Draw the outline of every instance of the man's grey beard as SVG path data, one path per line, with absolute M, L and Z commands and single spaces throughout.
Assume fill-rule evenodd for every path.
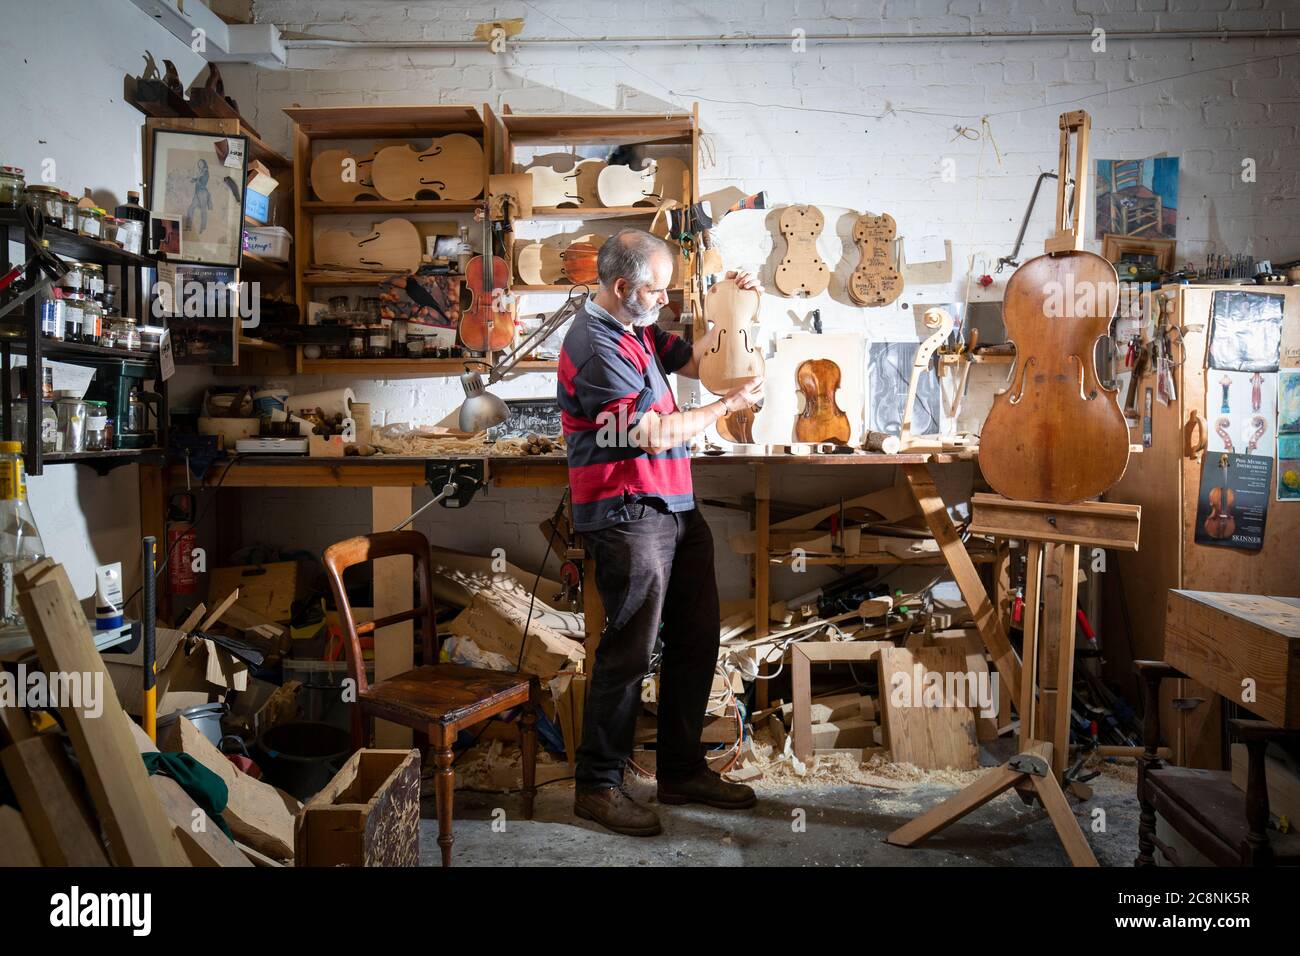
M 640 316 L 634 316 L 632 322 L 633 326 L 637 328 L 644 327 L 656 324 L 659 313 L 659 309 L 655 308 Z
M 642 309 L 638 298 L 633 294 L 621 302 L 622 310 L 635 328 L 655 324 L 660 310 L 658 305 L 653 305 L 646 309 Z

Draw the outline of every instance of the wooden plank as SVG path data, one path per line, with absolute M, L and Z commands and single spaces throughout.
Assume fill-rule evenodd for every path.
M 47 866 L 109 866 L 109 860 L 99 836 L 99 827 L 84 797 L 81 782 L 68 760 L 60 737 L 55 734 L 42 734 L 14 744 L 0 752 L 0 762 L 42 859 Z
M 188 866 L 188 858 L 170 828 L 133 741 L 128 718 L 121 707 L 99 653 L 95 649 L 84 614 L 64 569 L 47 558 L 15 574 L 19 602 L 43 667 L 48 671 L 88 679 L 99 688 L 96 712 L 70 701 L 59 707 L 101 826 L 107 834 L 111 858 L 119 865 Z
M 1012 501 L 999 495 L 979 493 L 971 497 L 972 519 L 970 529 L 972 533 L 989 535 L 997 538 L 1069 543 L 1132 551 L 1138 550 L 1142 508 L 1137 505 L 1097 502 L 1091 502 L 1073 505 L 1058 505 L 1039 502 Z
M 896 846 L 908 847 L 913 846 L 954 823 L 969 813 L 992 800 L 1021 780 L 1023 776 L 1003 765 L 988 772 L 976 782 L 952 797 L 889 834 L 886 838 L 886 842 Z
M 13 807 L 0 805 L 0 867 L 42 867 L 42 861 L 22 815 Z
M 1265 758 L 1265 772 L 1270 814 L 1287 817 L 1293 826 L 1300 820 L 1300 774 L 1287 763 L 1267 752 Z M 1245 743 L 1232 743 L 1230 756 L 1232 781 L 1237 788 L 1245 793 L 1247 782 L 1247 749 Z
M 944 698 L 937 707 L 927 704 L 924 693 L 933 673 L 938 675 L 941 691 L 946 691 L 951 675 L 961 676 L 966 672 L 964 649 L 953 647 L 929 647 L 912 650 L 890 647 L 879 651 L 881 713 L 885 742 L 895 762 L 910 763 L 923 769 L 976 769 L 979 765 L 973 713 L 966 704 Z M 962 683 L 963 694 L 969 685 Z
M 1026 546 L 1026 576 L 1022 650 L 1023 654 L 1023 673 L 1030 676 L 1022 682 L 1017 709 L 1020 719 L 1020 747 L 1023 752 L 1033 744 L 1037 725 L 1036 676 L 1038 672 L 1039 644 L 1041 629 L 1041 616 L 1040 612 L 1044 545 L 1040 542 L 1029 542 Z
M 771 483 L 769 466 L 760 464 L 755 467 L 755 554 L 753 559 L 755 639 L 761 640 L 769 634 L 768 610 L 770 603 L 770 565 L 768 560 L 770 544 Z M 756 689 L 756 703 L 758 708 L 767 707 L 769 700 L 770 680 L 760 680 Z M 771 668 L 765 659 L 760 666 L 760 672 L 765 675 Z
M 1098 863 L 1056 778 L 1030 776 L 1030 780 L 1039 796 L 1073 865 L 1077 867 L 1097 867 Z
M 1014 699 L 1020 697 L 1021 663 L 1010 643 L 1002 624 L 973 563 L 954 526 L 927 467 L 923 465 L 904 465 L 902 468 L 930 529 L 940 548 L 1003 682 Z
M 1055 694 L 1053 719 L 1051 724 L 1052 734 L 1048 739 L 1053 743 L 1052 769 L 1056 780 L 1063 783 L 1069 760 L 1069 732 L 1073 685 L 1076 613 L 1078 597 L 1078 568 L 1080 549 L 1078 544 L 1058 545 L 1061 554 L 1060 567 L 1064 577 L 1061 583 L 1057 616 L 1061 629 L 1057 643 L 1057 670 L 1054 676 Z
M 1034 730 L 1035 738 L 1056 743 L 1055 732 L 1058 668 L 1063 632 L 1065 625 L 1063 599 L 1066 577 L 1072 577 L 1072 570 L 1064 567 L 1065 546 L 1048 542 L 1043 544 L 1043 565 L 1041 589 L 1041 616 L 1038 632 L 1036 679 L 1038 683 L 1038 696 L 1035 713 Z M 1069 613 L 1069 626 L 1073 627 L 1074 615 Z
M 374 614 L 377 618 L 409 610 L 414 606 L 413 563 L 410 557 L 394 556 L 372 562 Z M 375 680 L 380 681 L 411 669 L 414 665 L 414 622 L 406 621 L 379 629 L 374 635 Z M 372 531 L 389 531 L 414 510 L 411 488 L 376 488 L 371 491 Z M 405 749 L 410 747 L 413 739 L 411 728 L 381 720 L 375 720 L 375 745 L 379 747 Z

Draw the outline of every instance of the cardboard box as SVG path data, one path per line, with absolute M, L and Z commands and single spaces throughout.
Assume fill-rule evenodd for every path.
M 216 647 L 209 641 L 186 639 L 182 631 L 159 627 L 156 632 L 157 712 L 159 716 L 220 700 L 227 690 L 247 687 L 247 668 L 226 651 Z M 143 670 L 143 642 L 130 654 L 103 653 L 102 657 L 123 709 L 131 715 L 142 716 L 144 707 Z

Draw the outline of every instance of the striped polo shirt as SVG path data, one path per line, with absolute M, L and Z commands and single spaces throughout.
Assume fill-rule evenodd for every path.
M 625 505 L 634 500 L 657 499 L 672 513 L 695 508 L 688 450 L 684 442 L 654 456 L 631 443 L 626 436 L 648 409 L 664 416 L 679 410 L 666 377 L 688 363 L 693 351 L 684 340 L 653 325 L 628 328 L 590 298 L 575 317 L 565 337 L 559 362 L 557 392 L 567 449 L 570 489 L 576 531 L 590 531 L 613 526 L 626 519 Z

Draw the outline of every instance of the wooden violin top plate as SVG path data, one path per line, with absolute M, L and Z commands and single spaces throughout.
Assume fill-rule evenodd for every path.
M 1004 318 L 1008 336 L 1017 350 L 1008 390 L 998 394 L 981 431 L 979 459 L 984 476 L 996 492 L 1012 499 L 1066 504 L 1101 495 L 1123 476 L 1129 457 L 1129 432 L 1114 391 L 1099 384 L 1094 363 L 1094 347 L 1107 332 L 1118 301 L 1118 282 L 1114 265 L 1090 252 L 1073 251 L 1036 257 L 1023 264 L 1008 281 L 1004 301 Z
M 786 255 L 776 269 L 774 281 L 779 291 L 788 296 L 818 296 L 827 289 L 830 281 L 830 271 L 818 253 L 816 243 L 824 228 L 824 218 L 818 207 L 806 205 L 788 206 L 779 217 L 780 230 L 787 243 Z
M 886 305 L 896 300 L 903 290 L 903 279 L 893 260 L 893 246 L 896 235 L 896 222 L 888 213 L 879 216 L 863 215 L 856 221 L 853 231 L 853 239 L 860 253 L 860 263 L 850 276 L 848 292 L 853 301 L 863 307 L 877 307 Z
M 375 155 L 372 167 L 372 177 L 375 187 L 383 198 L 393 201 L 404 201 L 433 194 L 443 200 L 461 200 L 477 198 L 482 194 L 485 183 L 486 167 L 482 144 L 467 134 L 453 133 L 434 139 L 428 148 L 421 150 L 410 144 L 387 147 L 379 150 Z
M 347 149 L 330 149 L 320 153 L 312 160 L 309 177 L 313 192 L 317 199 L 326 202 L 352 202 L 363 196 L 376 198 L 380 195 L 374 186 L 371 178 L 374 153 L 360 158 Z
M 540 241 L 517 242 L 515 246 L 515 264 L 516 272 L 521 282 L 527 285 L 548 285 L 558 283 L 562 277 L 562 250 L 552 243 Z
M 369 232 L 357 234 L 341 229 L 325 229 L 317 236 L 314 246 L 314 261 L 320 265 L 393 272 L 414 272 L 421 262 L 422 244 L 416 227 L 407 219 L 391 218 L 380 223 Z
M 579 197 L 578 201 L 580 206 L 587 207 L 597 207 L 601 205 L 597 187 L 598 177 L 606 166 L 605 160 L 589 159 L 580 162 L 574 167 L 571 191 Z
M 597 189 L 600 200 L 606 207 L 628 207 L 640 204 L 652 204 L 657 201 L 654 196 L 655 176 L 655 167 L 653 162 L 647 160 L 643 168 L 638 171 L 623 165 L 607 165 L 599 174 L 597 181 Z
M 562 174 L 549 166 L 540 165 L 530 167 L 524 171 L 533 178 L 533 206 L 549 207 L 570 206 L 578 206 L 582 197 L 578 192 L 575 173 Z
M 750 379 L 763 374 L 765 363 L 762 351 L 751 337 L 761 297 L 757 291 L 740 289 L 733 280 L 725 280 L 712 285 L 705 297 L 705 317 L 717 327 L 717 340 L 714 346 L 703 354 L 700 361 L 700 381 L 707 391 L 721 396 Z
M 661 157 L 655 160 L 655 175 L 653 192 L 660 203 L 669 200 L 684 204 L 687 194 L 687 166 L 683 161 L 674 157 Z

